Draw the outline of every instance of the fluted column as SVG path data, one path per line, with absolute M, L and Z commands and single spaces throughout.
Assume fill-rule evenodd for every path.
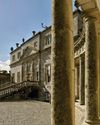
M 74 94 L 74 56 L 73 37 L 73 27 L 72 6 L 72 0 L 52 0 L 53 14 L 53 20 L 52 31 L 53 35 L 52 50 L 52 77 L 51 84 L 52 82 L 51 91 L 52 94 L 51 99 L 51 125 L 74 125 L 75 121 L 74 120 L 74 99 L 75 101 Z
M 91 17 L 92 18 L 88 17 L 85 23 L 86 34 L 85 32 L 86 38 L 86 45 L 85 60 L 86 60 L 85 65 L 85 72 L 86 70 L 85 74 L 87 75 L 85 75 L 86 91 L 85 90 L 86 94 L 85 96 L 86 100 L 86 123 L 89 125 L 100 125 L 100 120 L 98 114 L 98 93 L 99 95 L 98 86 L 98 65 L 97 67 L 98 61 L 98 57 L 97 59 L 98 52 L 97 45 L 98 47 L 97 42 L 98 42 L 97 40 L 97 36 L 95 23 L 96 19 L 95 19 Z

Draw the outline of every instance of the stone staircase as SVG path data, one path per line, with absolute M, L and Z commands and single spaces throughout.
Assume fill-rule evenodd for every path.
M 47 86 L 43 83 L 42 82 L 41 93 L 41 99 L 44 101 L 50 102 L 51 98 L 51 94 L 50 91 Z
M 5 85 L 7 86 L 2 86 L 0 89 L 0 101 L 3 97 L 4 98 L 11 95 L 11 94 L 16 93 L 20 90 L 24 88 L 33 87 L 38 87 L 39 89 L 39 85 L 37 81 L 23 81 L 25 82 L 15 83 L 9 83 Z

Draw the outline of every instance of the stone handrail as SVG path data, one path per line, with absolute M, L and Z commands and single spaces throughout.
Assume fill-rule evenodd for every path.
M 17 91 L 22 88 L 30 86 L 39 86 L 38 83 L 38 81 L 23 81 L 25 82 L 18 83 L 14 83 L 10 84 L 7 86 L 0 89 L 0 97 L 5 96 L 3 95 L 10 94 L 12 92 Z
M 0 84 L 0 89 L 10 85 L 12 84 L 9 82 L 7 82 L 3 84 Z

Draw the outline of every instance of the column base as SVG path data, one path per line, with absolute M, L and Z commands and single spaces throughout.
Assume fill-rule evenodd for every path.
M 85 122 L 81 125 L 100 125 L 100 120 L 96 120 L 98 121 L 83 121 Z

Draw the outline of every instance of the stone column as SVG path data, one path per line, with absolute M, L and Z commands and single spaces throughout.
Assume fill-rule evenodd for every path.
M 79 65 L 78 63 L 75 67 L 75 77 L 74 75 L 75 79 L 75 91 L 76 99 L 79 99 Z
M 98 100 L 98 96 L 99 92 L 98 91 L 98 84 L 97 80 L 98 74 L 97 67 L 98 69 L 97 64 L 98 60 L 97 55 L 98 54 L 97 47 L 97 37 L 95 23 L 95 19 L 91 17 L 90 19 L 90 17 L 86 20 L 85 24 L 86 34 L 85 33 L 86 39 L 86 44 L 85 61 L 85 72 L 86 70 L 85 75 L 86 73 L 85 77 L 86 91 L 85 90 L 86 96 L 85 94 L 86 102 L 85 100 L 86 104 L 86 123 L 89 125 L 100 125 L 100 121 L 98 115 L 98 108 L 97 104 Z
M 77 74 L 77 66 L 75 66 L 75 71 L 74 75 L 75 87 L 75 99 L 78 99 L 78 90 L 77 87 L 78 89 L 77 85 L 78 87 L 77 82 L 78 81 Z
M 73 125 L 75 124 L 74 117 L 74 105 L 75 101 L 74 94 L 74 55 L 73 36 L 73 26 L 72 5 L 72 1 L 70 0 L 52 0 L 53 14 L 53 20 L 52 31 L 53 35 L 52 48 L 52 52 L 51 50 L 52 56 L 52 71 L 51 76 L 52 74 L 51 81 L 52 84 L 51 89 L 51 125 Z
M 85 81 L 84 78 L 85 80 L 84 74 L 85 76 L 84 71 L 85 73 L 84 60 L 84 56 L 81 55 L 79 59 L 79 99 L 80 105 L 84 105 L 85 103 Z
M 99 71 L 99 73 L 98 73 L 98 80 L 99 82 L 98 82 L 98 91 L 99 91 L 99 95 L 98 95 L 98 109 L 99 111 L 98 114 L 99 114 L 99 118 L 100 118 L 100 31 L 99 31 L 99 33 L 98 33 L 98 41 L 99 41 L 99 43 L 98 43 L 99 55 L 98 56 L 99 57 L 99 68 L 98 71 Z M 99 21 L 99 24 L 100 24 L 100 21 Z M 100 25 L 99 26 L 100 27 Z M 100 29 L 99 29 L 100 30 Z
M 32 81 L 34 81 L 34 62 L 32 60 Z

